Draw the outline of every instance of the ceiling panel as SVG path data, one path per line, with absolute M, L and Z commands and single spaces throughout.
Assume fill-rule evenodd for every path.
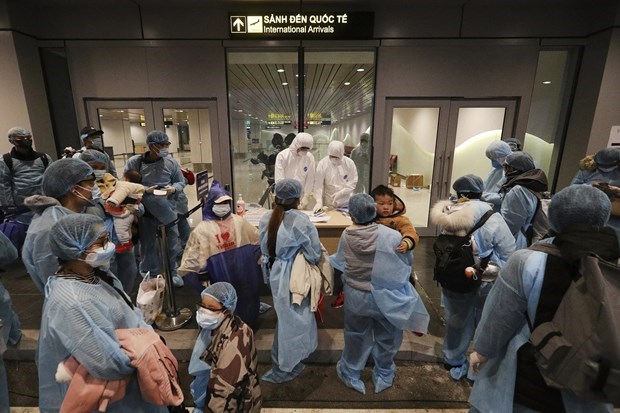
M 374 52 L 314 52 L 307 54 L 309 63 L 304 66 L 305 83 L 304 89 L 306 118 L 311 114 L 328 118 L 333 122 L 358 114 L 371 111 L 374 93 Z M 279 114 L 288 115 L 293 119 L 297 119 L 298 83 L 298 65 L 293 63 L 296 59 L 296 53 L 276 54 L 249 53 L 236 53 L 229 59 L 228 78 L 231 107 L 234 119 L 245 119 L 249 117 L 263 121 L 269 120 L 269 114 Z

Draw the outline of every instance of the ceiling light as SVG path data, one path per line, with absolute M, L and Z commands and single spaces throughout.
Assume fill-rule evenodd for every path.
M 288 85 L 288 82 L 283 82 L 282 85 L 284 86 Z
M 546 85 L 552 84 L 551 83 L 551 81 L 547 81 L 549 80 L 541 82 Z
M 298 74 L 295 75 L 298 79 L 299 75 Z
M 279 73 L 283 73 L 285 70 L 281 68 L 276 70 L 278 71 L 277 72 Z
M 358 113 L 359 113 L 362 111 L 360 110 L 355 111 Z
M 350 82 L 344 82 L 344 85 L 347 86 L 351 84 Z
M 355 71 L 359 72 L 363 72 L 366 70 L 363 68 L 359 68 Z

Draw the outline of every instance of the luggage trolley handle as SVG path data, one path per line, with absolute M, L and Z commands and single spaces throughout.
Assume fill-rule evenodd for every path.
M 167 306 L 164 318 L 156 320 L 156 324 L 159 329 L 164 331 L 175 330 L 182 327 L 191 319 L 192 313 L 190 309 L 184 308 L 179 310 L 177 306 L 176 301 L 168 253 L 168 246 L 167 231 L 172 227 L 177 224 L 183 219 L 187 219 L 190 215 L 203 206 L 204 200 L 186 213 L 178 215 L 176 219 L 167 224 L 159 224 L 157 233 L 160 252 L 162 258 L 163 270 L 166 282 Z

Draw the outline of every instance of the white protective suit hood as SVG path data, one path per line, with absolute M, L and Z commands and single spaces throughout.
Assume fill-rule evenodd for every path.
M 337 157 L 341 160 L 344 155 L 344 146 L 343 142 L 337 141 L 331 141 L 328 147 L 328 155 Z
M 302 147 L 306 147 L 311 150 L 313 147 L 313 137 L 309 133 L 301 132 L 294 138 L 289 147 L 290 150 L 298 156 L 302 155 L 296 151 Z

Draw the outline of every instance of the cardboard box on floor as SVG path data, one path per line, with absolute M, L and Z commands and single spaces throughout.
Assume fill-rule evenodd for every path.
M 410 189 L 423 187 L 424 185 L 423 175 L 419 174 L 411 174 L 407 176 L 406 181 L 406 188 Z

